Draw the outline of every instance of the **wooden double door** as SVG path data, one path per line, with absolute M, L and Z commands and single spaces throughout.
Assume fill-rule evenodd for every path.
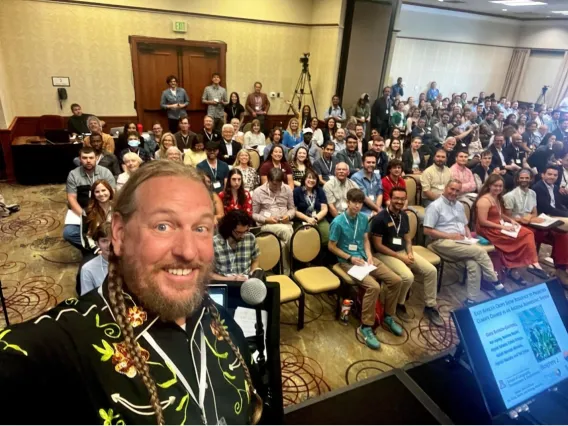
M 201 131 L 203 123 L 203 118 L 206 113 L 206 105 L 201 103 L 201 98 L 204 88 L 211 84 L 211 77 L 214 72 L 221 74 L 222 86 L 226 87 L 225 79 L 226 61 L 226 44 L 221 42 L 210 42 L 192 41 L 177 39 L 166 39 L 133 36 L 129 38 L 131 49 L 135 94 L 135 108 L 137 112 L 139 122 L 143 125 L 145 130 L 151 130 L 153 122 L 159 121 L 166 132 L 168 125 L 166 111 L 161 109 L 160 102 L 162 91 L 168 88 L 166 81 L 167 76 L 176 75 L 179 86 L 185 89 L 188 94 L 190 101 L 187 111 L 193 131 Z

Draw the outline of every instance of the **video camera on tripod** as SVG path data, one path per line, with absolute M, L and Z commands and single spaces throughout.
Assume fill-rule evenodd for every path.
M 305 51 L 299 61 L 302 65 L 302 69 L 292 98 L 287 113 L 289 113 L 293 103 L 298 105 L 298 111 L 302 111 L 302 106 L 305 104 L 304 99 L 305 95 L 311 97 L 311 102 L 313 106 L 313 113 L 312 115 L 317 117 L 317 109 L 311 84 L 311 75 L 309 69 L 309 63 L 310 53 Z
M 303 72 L 307 72 L 309 68 L 309 61 L 310 53 L 308 52 L 303 54 L 303 57 L 300 58 L 299 61 L 302 65 L 303 69 Z

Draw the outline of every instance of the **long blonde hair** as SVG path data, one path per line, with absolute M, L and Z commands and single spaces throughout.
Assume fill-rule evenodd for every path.
M 247 155 L 249 159 L 247 163 L 248 167 L 252 167 L 252 161 L 251 156 L 247 149 L 242 148 L 244 149 L 239 150 L 236 156 L 235 157 L 235 162 L 233 165 L 233 167 L 238 166 L 240 166 L 240 162 L 239 159 L 242 154 L 246 154 Z
M 124 344 L 129 358 L 133 363 L 143 382 L 149 394 L 151 405 L 155 413 L 157 424 L 165 424 L 163 409 L 160 402 L 156 384 L 150 373 L 148 365 L 135 338 L 133 327 L 128 320 L 126 304 L 123 291 L 126 291 L 120 260 L 114 252 L 111 244 L 109 257 L 108 280 L 108 289 L 110 306 L 116 321 L 124 337 Z M 185 167 L 181 164 L 171 161 L 153 161 L 133 173 L 118 194 L 114 208 L 114 216 L 118 215 L 126 223 L 131 219 L 137 209 L 136 191 L 142 183 L 154 178 L 167 176 L 176 177 L 182 177 L 201 184 L 201 177 L 195 168 Z M 217 328 L 234 353 L 243 369 L 249 390 L 249 397 L 254 397 L 256 402 L 250 422 L 257 424 L 262 413 L 262 402 L 253 385 L 249 370 L 244 359 L 226 331 L 215 306 L 207 297 L 205 303 Z
M 296 117 L 294 117 L 289 120 L 287 128 L 287 132 L 295 137 L 299 137 L 301 133 L 301 131 L 299 121 Z M 297 131 L 294 134 L 291 129 L 291 124 L 294 120 L 298 125 Z
M 176 146 L 176 140 L 174 135 L 170 132 L 165 132 L 162 136 L 159 143 L 159 158 L 162 159 L 166 159 L 167 157 L 167 148 L 164 148 L 163 143 L 164 139 L 168 136 L 172 138 L 173 144 L 172 146 Z

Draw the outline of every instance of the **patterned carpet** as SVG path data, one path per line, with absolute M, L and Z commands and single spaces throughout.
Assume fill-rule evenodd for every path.
M 382 345 L 379 351 L 369 350 L 356 336 L 357 320 L 352 317 L 348 326 L 336 321 L 334 315 L 334 301 L 326 295 L 306 296 L 306 326 L 301 332 L 296 331 L 297 307 L 291 303 L 281 307 L 281 346 L 282 382 L 285 405 L 295 404 L 306 399 L 407 364 L 417 362 L 421 359 L 454 346 L 458 339 L 448 313 L 459 306 L 465 297 L 465 289 L 459 282 L 460 274 L 449 265 L 445 266 L 443 286 L 438 298 L 440 311 L 445 321 L 445 328 L 432 327 L 422 317 L 423 306 L 421 302 L 422 284 L 418 280 L 414 285 L 407 306 L 413 321 L 403 324 L 404 336 L 397 337 L 379 328 L 377 335 Z M 0 220 L 0 278 L 4 289 L 10 321 L 16 323 L 35 317 L 68 297 L 75 297 L 75 279 L 80 257 L 80 253 L 62 239 L 63 220 L 67 209 L 64 184 L 29 187 L 1 183 L 0 190 L 7 203 L 19 203 L 22 211 Z M 550 247 L 541 248 L 541 257 L 547 257 Z M 525 280 L 536 282 L 532 275 L 525 273 Z M 510 290 L 518 288 L 508 281 L 507 286 Z M 0 328 L 4 327 L 4 317 L 0 316 Z

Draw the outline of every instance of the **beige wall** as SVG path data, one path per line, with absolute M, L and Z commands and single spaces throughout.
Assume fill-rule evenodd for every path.
M 348 113 L 362 93 L 369 93 L 371 103 L 376 99 L 380 84 L 380 79 L 385 53 L 391 9 L 390 5 L 367 2 L 357 2 L 355 6 L 349 50 L 344 92 L 343 105 Z
M 11 92 L 7 82 L 7 65 L 3 58 L 3 45 L 1 37 L 0 40 L 0 128 L 5 128 L 9 126 L 14 116 L 13 108 L 12 103 Z
M 568 22 L 564 21 L 535 21 L 523 23 L 517 45 L 521 47 L 544 49 L 557 49 L 568 50 Z
M 101 115 L 135 115 L 132 69 L 128 35 L 134 35 L 208 41 L 219 40 L 227 43 L 227 75 L 225 85 L 229 91 L 248 93 L 254 80 L 262 81 L 266 92 L 284 92 L 284 99 L 274 99 L 271 113 L 286 113 L 285 99 L 290 99 L 301 69 L 299 59 L 303 52 L 311 51 L 311 70 L 317 98 L 328 98 L 335 88 L 327 86 L 335 84 L 342 28 L 339 27 L 342 0 L 314 0 L 315 15 L 312 15 L 312 1 L 305 0 L 243 0 L 239 2 L 215 1 L 142 0 L 102 1 L 106 3 L 137 5 L 149 8 L 175 9 L 183 3 L 187 12 L 233 16 L 307 24 L 304 26 L 246 22 L 216 17 L 207 18 L 86 5 L 72 5 L 33 0 L 0 0 L 0 37 L 4 51 L 0 51 L 0 90 L 2 82 L 2 64 L 6 64 L 6 84 L 10 90 L 1 99 L 5 117 L 68 113 L 71 102 L 80 102 L 85 111 Z M 61 112 L 56 95 L 56 90 L 51 84 L 51 76 L 70 76 L 69 99 Z M 188 22 L 188 32 L 180 35 L 171 31 L 174 19 Z M 335 24 L 335 26 L 309 26 L 313 18 L 319 24 Z M 6 111 L 6 104 L 11 105 L 10 111 Z

